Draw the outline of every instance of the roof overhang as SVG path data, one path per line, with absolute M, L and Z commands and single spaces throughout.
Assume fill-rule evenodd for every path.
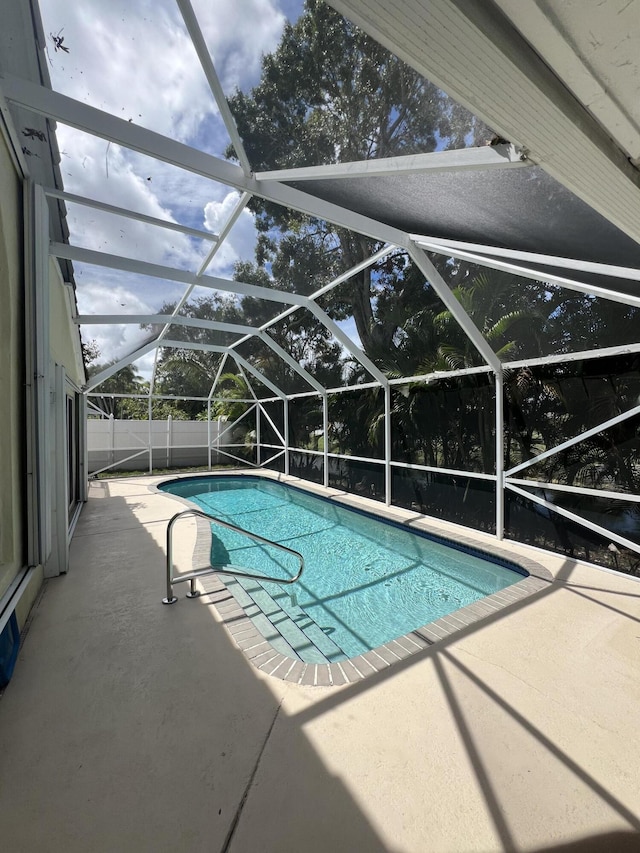
M 486 122 L 495 131 L 518 146 L 548 174 L 635 241 L 640 241 L 640 174 L 628 159 L 640 155 L 638 80 L 638 2 L 625 3 L 625 15 L 617 16 L 597 2 L 523 3 L 513 0 L 497 0 L 496 4 L 469 0 L 431 0 L 427 3 L 390 3 L 386 0 L 328 0 L 332 6 Z M 631 33 L 631 54 L 625 63 L 613 62 L 614 48 Z M 612 87 L 606 99 L 594 97 L 595 82 L 605 69 Z M 591 50 L 591 63 L 587 55 L 590 23 L 605 47 Z M 614 103 L 618 106 L 615 120 L 612 112 Z

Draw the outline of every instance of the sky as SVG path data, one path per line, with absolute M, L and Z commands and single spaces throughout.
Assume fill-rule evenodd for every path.
M 174 0 L 83 0 L 82 4 L 59 0 L 40 0 L 52 85 L 55 90 L 220 157 L 230 141 Z M 64 188 L 69 192 L 214 233 L 221 228 L 239 196 L 229 188 L 59 124 L 57 132 Z M 296 20 L 303 4 L 295 0 L 191 0 L 226 95 L 232 95 L 236 88 L 248 90 L 259 81 L 261 56 L 275 49 L 287 19 Z M 212 243 L 75 204 L 67 203 L 71 244 L 196 272 Z M 175 301 L 184 291 L 184 286 L 74 263 L 79 313 L 155 313 L 167 302 Z M 207 272 L 230 279 L 235 261 L 253 259 L 256 235 L 252 214 L 245 210 Z M 98 342 L 101 363 L 127 353 L 146 337 L 137 325 L 82 326 L 83 340 Z M 135 364 L 145 375 L 150 370 L 154 359 L 151 353 Z

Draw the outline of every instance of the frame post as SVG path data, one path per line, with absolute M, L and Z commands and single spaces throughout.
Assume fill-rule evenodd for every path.
M 257 401 L 255 405 L 256 415 L 256 463 L 259 468 L 262 465 L 261 460 L 261 405 Z
M 328 396 L 325 392 L 322 396 L 323 414 L 323 483 L 325 487 L 329 487 L 329 464 L 328 431 Z
M 385 461 L 384 467 L 385 473 L 385 505 L 391 506 L 391 463 L 392 447 L 391 424 L 391 391 L 390 386 L 386 385 L 384 389 L 385 416 L 384 425 L 384 439 Z
M 284 433 L 285 459 L 284 472 L 287 476 L 289 473 L 289 402 L 287 398 L 283 398 L 284 414 Z
M 495 372 L 495 458 L 496 481 L 496 538 L 500 540 L 504 539 L 504 516 L 505 496 L 504 473 L 504 378 L 502 368 Z
M 149 456 L 149 474 L 153 474 L 153 470 L 152 429 L 152 400 L 150 395 L 148 401 L 148 436 L 149 446 L 148 450 Z

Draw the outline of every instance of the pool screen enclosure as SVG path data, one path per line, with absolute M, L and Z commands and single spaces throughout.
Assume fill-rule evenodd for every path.
M 228 462 L 269 468 L 492 533 L 637 573 L 640 562 L 640 378 L 640 246 L 621 217 L 615 222 L 560 180 L 559 169 L 538 161 L 527 148 L 496 137 L 493 144 L 345 163 L 254 171 L 190 0 L 177 0 L 177 7 L 225 127 L 234 156 L 228 160 L 47 87 L 6 73 L 0 81 L 3 95 L 12 110 L 34 129 L 56 122 L 118 148 L 237 192 L 215 232 L 53 186 L 36 186 L 34 192 L 51 212 L 62 202 L 82 217 L 111 216 L 167 241 L 177 236 L 203 244 L 200 262 L 194 268 L 159 261 L 141 245 L 135 257 L 63 240 L 46 221 L 37 244 L 43 253 L 82 269 L 107 271 L 111 281 L 153 281 L 182 289 L 171 310 L 98 313 L 84 308 L 75 318 L 78 325 L 144 329 L 144 335 L 91 378 L 84 390 L 90 413 L 100 414 L 104 396 L 126 399 L 127 391 L 104 391 L 106 382 L 145 356 L 154 356 L 145 401 L 149 432 L 148 464 L 153 471 L 152 431 L 156 403 L 175 399 L 195 401 L 207 426 L 208 463 L 222 454 Z M 357 236 L 371 246 L 368 256 L 330 278 L 318 278 L 302 293 L 272 278 L 248 281 L 216 275 L 214 262 L 233 229 L 256 201 L 289 209 Z M 394 340 L 403 357 L 394 363 L 355 333 L 347 298 L 352 282 L 366 275 L 377 298 L 384 299 L 383 277 L 391 265 L 411 272 L 416 310 L 398 329 Z M 163 392 L 157 385 L 158 362 L 169 353 L 209 353 L 213 367 L 198 395 Z M 260 305 L 259 320 L 202 320 L 189 311 L 189 302 L 206 294 L 226 295 Z M 320 372 L 299 341 L 313 322 L 343 361 L 341 375 Z M 213 432 L 214 410 L 229 372 L 240 378 L 245 394 L 233 398 L 244 409 Z M 439 329 L 438 358 L 425 359 L 428 338 Z M 489 298 L 500 300 L 500 316 L 489 316 L 483 308 Z M 516 305 L 525 291 L 535 308 L 528 316 Z M 281 334 L 300 321 L 299 338 Z M 572 335 L 557 332 L 570 314 Z M 463 268 L 469 288 L 459 286 Z

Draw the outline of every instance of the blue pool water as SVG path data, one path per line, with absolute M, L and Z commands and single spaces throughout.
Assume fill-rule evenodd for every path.
M 358 655 L 521 580 L 524 573 L 423 535 L 282 484 L 252 477 L 219 476 L 167 482 L 160 489 L 182 497 L 214 516 L 301 552 L 305 560 L 305 570 L 299 582 L 289 588 L 263 582 L 267 597 L 299 624 L 305 617 L 315 630 L 332 641 L 327 657 L 331 660 Z M 229 563 L 273 577 L 290 577 L 296 574 L 299 562 L 290 555 L 251 541 L 236 532 L 212 525 L 212 563 Z

